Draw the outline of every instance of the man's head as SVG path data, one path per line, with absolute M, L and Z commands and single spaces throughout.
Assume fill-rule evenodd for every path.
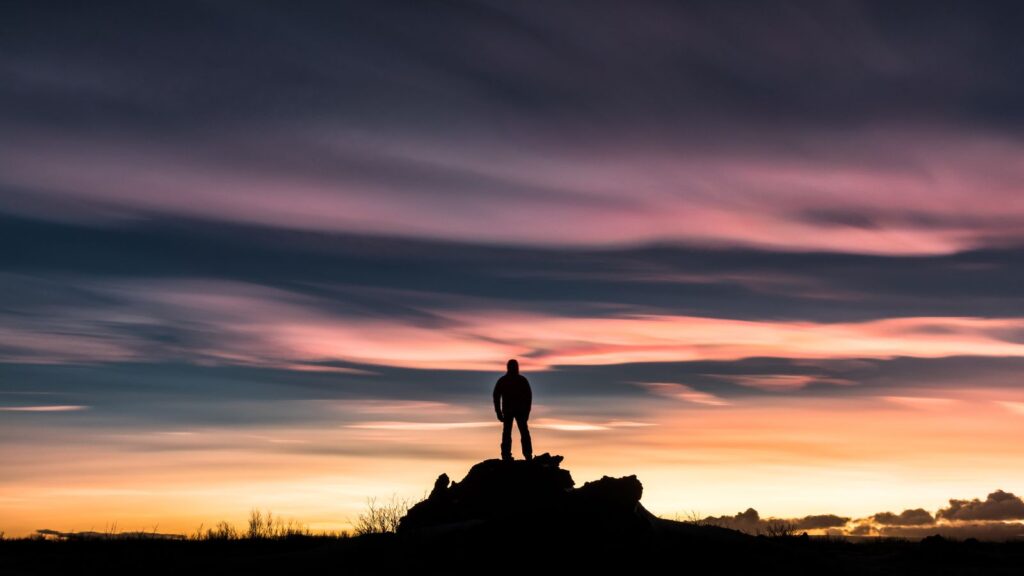
M 507 372 L 510 374 L 518 374 L 519 370 L 519 366 L 516 359 L 510 359 L 507 363 Z

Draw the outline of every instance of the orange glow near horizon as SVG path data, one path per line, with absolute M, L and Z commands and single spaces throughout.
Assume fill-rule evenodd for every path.
M 532 422 L 537 450 L 563 454 L 578 483 L 608 475 L 637 474 L 645 484 L 644 505 L 659 514 L 730 514 L 753 505 L 766 517 L 824 513 L 860 516 L 912 507 L 939 508 L 948 498 L 981 496 L 995 489 L 1024 489 L 1006 483 L 1024 473 L 1024 458 L 1015 458 L 1014 439 L 1024 413 L 1024 396 L 1007 390 L 889 389 L 877 396 L 805 397 L 790 394 L 813 382 L 856 387 L 857 382 L 797 375 L 743 374 L 729 381 L 758 395 L 725 398 L 677 381 L 631 382 L 640 392 L 594 414 L 584 404 L 567 413 L 539 397 Z M 6 418 L 33 418 L 17 429 L 21 440 L 0 444 L 0 530 L 21 536 L 42 528 L 65 530 L 153 530 L 184 533 L 223 520 L 241 524 L 251 508 L 267 509 L 320 530 L 346 530 L 370 497 L 421 498 L 441 471 L 459 479 L 472 464 L 496 454 L 499 427 L 487 409 L 489 382 L 481 382 L 480 403 L 471 407 L 428 401 L 349 400 L 315 405 L 349 416 L 344 425 L 204 427 L 135 432 L 112 425 L 85 430 L 44 424 L 91 412 L 88 405 L 59 402 L 0 407 Z M 444 331 L 376 318 L 340 322 L 279 291 L 235 284 L 193 282 L 126 292 L 173 308 L 183 317 L 201 317 L 222 327 L 222 342 L 208 356 L 219 361 L 294 369 L 312 361 L 344 361 L 424 369 L 493 370 L 497 359 L 519 355 L 526 371 L 540 374 L 560 366 L 696 360 L 732 360 L 765 355 L 807 360 L 947 356 L 1024 356 L 1024 345 L 1014 335 L 1024 328 L 1024 318 L 914 317 L 851 322 L 761 321 L 684 316 L 554 317 L 509 311 L 446 314 Z M 361 368 L 310 367 L 360 375 Z M 103 341 L 122 360 L 116 338 Z M 81 350 L 103 349 L 84 342 Z
M 643 504 L 657 514 L 721 515 L 755 506 L 764 516 L 788 517 L 827 513 L 863 517 L 877 512 L 919 507 L 935 511 L 950 498 L 978 497 L 998 488 L 1020 492 L 1024 486 L 1011 483 L 1024 474 L 1024 459 L 1015 448 L 1024 395 L 1004 390 L 982 390 L 965 393 L 919 390 L 916 396 L 833 400 L 788 398 L 742 399 L 718 407 L 686 397 L 646 401 L 650 417 L 644 422 L 550 418 L 548 406 L 537 406 L 534 431 L 536 449 L 563 455 L 578 484 L 607 475 L 637 474 L 645 486 Z M 153 530 L 184 533 L 224 520 L 240 525 L 255 507 L 303 522 L 315 530 L 347 530 L 369 497 L 420 499 L 442 471 L 458 480 L 474 462 L 496 455 L 499 426 L 480 411 L 450 410 L 438 405 L 436 411 L 419 412 L 426 420 L 388 420 L 338 428 L 263 428 L 256 430 L 205 428 L 127 435 L 112 429 L 76 443 L 72 433 L 41 428 L 23 443 L 2 446 L 5 473 L 0 482 L 1 528 L 10 536 L 26 535 L 41 527 L 62 530 Z
M 1024 395 L 1009 390 L 975 389 L 888 388 L 874 397 L 860 393 L 837 398 L 792 394 L 812 383 L 856 388 L 858 382 L 791 374 L 739 374 L 728 381 L 754 395 L 723 397 L 685 382 L 666 380 L 629 382 L 635 393 L 591 411 L 584 401 L 568 410 L 539 395 L 532 422 L 537 450 L 563 454 L 578 483 L 608 475 L 637 474 L 645 484 L 644 504 L 657 514 L 730 514 L 753 505 L 765 517 L 832 513 L 857 517 L 912 507 L 936 509 L 948 499 L 981 496 L 994 489 L 1023 490 L 1007 483 L 1024 474 L 1024 458 L 1015 457 L 1014 443 L 1024 410 Z M 481 382 L 479 404 L 467 406 L 419 400 L 334 400 L 292 408 L 337 411 L 339 425 L 245 426 L 139 429 L 93 420 L 85 429 L 47 424 L 91 415 L 90 405 L 62 401 L 0 406 L 6 420 L 20 418 L 19 441 L 0 444 L 0 529 L 15 536 L 43 528 L 62 530 L 153 530 L 184 533 L 225 520 L 241 525 L 251 508 L 267 509 L 320 530 L 346 530 L 370 497 L 421 498 L 441 471 L 459 479 L 473 463 L 496 455 L 499 428 L 488 408 L 490 382 Z M 815 360 L 972 355 L 980 358 L 1024 356 L 1020 318 L 914 317 L 848 322 L 744 320 L 689 316 L 556 317 L 505 310 L 437 313 L 446 329 L 426 328 L 407 321 L 372 317 L 339 321 L 286 292 L 236 283 L 180 282 L 107 288 L 172 309 L 180 318 L 201 318 L 219 329 L 218 347 L 207 350 L 209 362 L 372 375 L 374 370 L 304 364 L 310 362 L 338 361 L 417 369 L 492 370 L 506 357 L 520 356 L 525 372 L 539 375 L 566 365 L 601 366 L 635 362 L 728 361 L 760 356 Z M 103 335 L 68 348 L 97 353 L 110 348 L 112 360 L 131 357 L 114 337 Z

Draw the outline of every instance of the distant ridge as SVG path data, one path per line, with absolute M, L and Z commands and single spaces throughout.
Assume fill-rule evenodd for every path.
M 45 537 L 67 540 L 185 540 L 186 536 L 179 534 L 171 534 L 152 532 L 137 531 L 127 532 L 101 532 L 93 531 L 71 532 L 64 532 L 48 529 L 41 529 L 36 531 L 37 535 Z

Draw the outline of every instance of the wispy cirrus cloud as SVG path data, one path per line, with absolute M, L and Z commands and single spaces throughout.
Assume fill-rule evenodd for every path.
M 1024 415 L 1024 402 L 1016 401 L 997 401 L 998 404 L 1014 414 Z
M 70 412 L 86 410 L 90 407 L 79 405 L 34 405 L 32 406 L 0 406 L 0 411 L 9 412 L 25 412 L 34 413 L 57 412 Z
M 1022 319 L 948 317 L 900 318 L 840 323 L 744 320 L 670 315 L 624 315 L 620 317 L 561 317 L 526 311 L 486 308 L 469 310 L 420 308 L 428 324 L 417 318 L 353 315 L 343 309 L 330 313 L 331 302 L 300 293 L 239 283 L 195 280 L 107 283 L 96 288 L 116 305 L 66 308 L 57 316 L 26 320 L 15 316 L 0 336 L 9 360 L 32 358 L 41 362 L 151 360 L 174 358 L 196 361 L 282 366 L 303 362 L 343 361 L 360 364 L 475 370 L 487 369 L 505 357 L 521 356 L 532 370 L 560 365 L 591 365 L 699 360 L 734 360 L 751 357 L 844 358 L 940 357 L 954 355 L 995 356 L 1024 356 L 1024 345 L 1011 336 L 1024 330 Z M 816 380 L 806 375 L 738 375 L 728 377 L 741 385 L 768 388 L 800 388 Z M 53 347 L 51 335 L 66 344 Z M 818 377 L 818 383 L 843 383 Z
M 654 394 L 659 396 L 688 402 L 700 405 L 713 406 L 726 406 L 730 403 L 724 399 L 707 392 L 702 392 L 684 384 L 661 382 L 646 382 L 639 385 Z
M 871 254 L 944 254 L 995 244 L 1024 242 L 1016 226 L 1016 182 L 1024 177 L 1011 168 L 1024 153 L 1011 139 L 963 144 L 964 135 L 952 134 L 946 144 L 936 147 L 934 134 L 888 136 L 868 133 L 853 141 L 837 143 L 838 148 L 893 149 L 888 158 L 858 158 L 845 164 L 819 158 L 758 156 L 753 152 L 693 154 L 679 159 L 656 150 L 644 156 L 631 149 L 587 151 L 554 165 L 550 155 L 524 156 L 520 150 L 482 150 L 479 142 L 449 151 L 449 162 L 478 160 L 475 165 L 446 164 L 429 144 L 413 150 L 388 150 L 397 144 L 367 142 L 365 136 L 338 149 L 371 145 L 373 158 L 348 158 L 345 152 L 320 151 L 328 165 L 369 164 L 368 168 L 333 169 L 323 175 L 279 166 L 269 173 L 257 159 L 237 167 L 217 161 L 224 152 L 211 149 L 211 161 L 196 163 L 191 154 L 154 150 L 146 154 L 135 143 L 111 148 L 77 146 L 62 152 L 45 140 L 37 151 L 25 140 L 5 150 L 4 185 L 21 192 L 46 207 L 65 197 L 140 218 L 152 214 L 203 219 L 213 213 L 223 220 L 283 228 L 368 233 L 479 242 L 551 246 L 621 245 L 663 241 L 783 250 L 849 252 Z M 394 182 L 391 173 L 413 166 L 407 182 Z M 891 154 L 908 156 L 898 170 Z M 420 195 L 431 195 L 430 203 L 408 201 Z M 490 164 L 491 157 L 502 157 L 501 169 Z M 987 201 L 977 202 L 978 190 L 984 188 Z M 812 135 L 817 142 L 830 136 Z
M 180 5 L 182 27 L 172 34 L 155 15 L 121 5 L 119 27 L 98 13 L 29 7 L 10 11 L 5 32 L 12 49 L 0 62 L 11 82 L 0 94 L 2 186 L 20 196 L 3 209 L 44 218 L 146 219 L 154 214 L 291 228 L 532 245 L 601 245 L 663 241 L 779 249 L 884 254 L 937 254 L 1021 240 L 1019 111 L 1020 77 L 1005 48 L 1015 37 L 1002 7 L 965 5 L 940 14 L 915 7 L 910 19 L 853 4 L 839 7 L 800 2 L 793 9 L 753 11 L 641 2 L 626 13 L 615 2 L 598 2 L 583 16 L 568 2 L 542 11 L 531 7 L 391 6 L 385 10 L 323 4 L 300 14 L 280 7 L 247 8 Z M 45 18 L 58 41 L 39 42 L 30 24 Z M 296 82 L 266 83 L 265 77 L 301 76 Z M 149 47 L 136 55 L 121 48 L 137 42 Z M 82 28 L 106 32 L 86 38 Z M 631 29 L 615 25 L 628 16 Z
M 381 422 L 364 422 L 349 425 L 349 428 L 371 430 L 410 431 L 435 431 L 456 430 L 470 428 L 494 427 L 492 422 L 414 422 L 385 421 Z

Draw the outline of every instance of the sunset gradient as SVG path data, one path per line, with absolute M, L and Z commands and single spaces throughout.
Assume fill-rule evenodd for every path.
M 837 514 L 850 532 L 879 513 L 944 508 L 950 500 L 1024 491 L 1024 454 L 1017 447 L 1024 422 L 1024 74 L 1010 45 L 1020 30 L 1002 8 L 961 3 L 938 12 L 923 4 L 780 2 L 742 9 L 717 3 L 592 2 L 584 13 L 571 3 L 334 3 L 184 3 L 159 7 L 130 2 L 7 6 L 0 26 L 0 355 L 0 532 L 17 537 L 40 529 L 187 532 L 225 520 L 240 524 L 254 507 L 324 530 L 347 530 L 368 499 L 419 499 L 442 471 L 458 480 L 474 462 L 497 456 L 500 427 L 490 407 L 490 392 L 508 358 L 517 358 L 534 387 L 534 450 L 563 455 L 578 484 L 605 475 L 639 475 L 647 509 L 665 516 L 730 516 L 754 506 L 765 519 Z

